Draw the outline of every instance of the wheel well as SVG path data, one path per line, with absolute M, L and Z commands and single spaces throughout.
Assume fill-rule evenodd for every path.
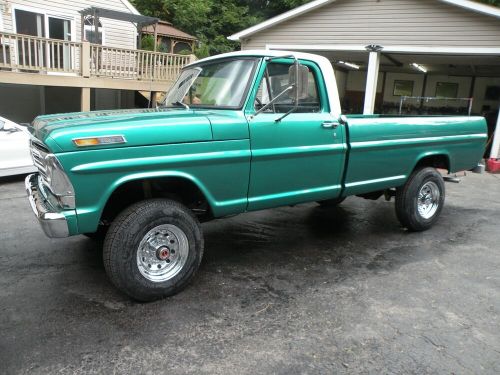
M 414 170 L 423 167 L 433 167 L 435 168 L 444 169 L 450 172 L 450 164 L 449 157 L 446 155 L 440 154 L 442 155 L 433 155 L 427 156 L 419 160 Z
M 212 216 L 210 206 L 203 193 L 196 184 L 187 179 L 178 177 L 167 177 L 165 178 L 159 178 L 143 179 L 130 181 L 118 187 L 109 198 L 101 216 L 100 225 L 108 225 L 114 220 L 117 215 L 127 207 L 141 200 L 153 198 L 168 198 L 180 202 L 192 210 L 201 221 L 209 220 Z

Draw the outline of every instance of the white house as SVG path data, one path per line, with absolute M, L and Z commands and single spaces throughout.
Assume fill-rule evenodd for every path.
M 128 0 L 60 0 L 56 1 L 34 0 L 0 0 L 0 115 L 19 122 L 26 122 L 41 114 L 96 109 L 107 109 L 133 107 L 135 91 L 165 91 L 183 66 L 193 57 L 148 51 L 138 50 L 138 34 L 145 26 L 157 24 L 157 19 L 141 15 Z
M 500 103 L 500 8 L 466 0 L 316 0 L 230 36 L 229 39 L 240 41 L 242 49 L 265 48 L 269 49 L 306 51 L 321 54 L 329 58 L 334 66 L 339 83 L 341 98 L 346 112 L 383 113 L 398 113 L 402 95 L 415 98 L 403 100 L 405 110 L 430 113 L 465 107 L 472 102 L 471 112 L 478 114 L 488 110 L 496 111 Z

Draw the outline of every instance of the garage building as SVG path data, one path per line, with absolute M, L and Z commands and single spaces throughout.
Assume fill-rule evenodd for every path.
M 323 55 L 330 59 L 335 69 L 344 113 L 427 114 L 480 114 L 488 116 L 494 127 L 500 103 L 500 8 L 465 0 L 316 0 L 230 36 L 231 40 L 241 41 L 241 49 L 258 49 L 289 50 L 315 53 Z

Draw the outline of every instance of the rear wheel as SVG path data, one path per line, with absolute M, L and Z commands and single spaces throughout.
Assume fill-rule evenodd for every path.
M 438 219 L 442 210 L 445 199 L 445 188 L 444 181 L 440 173 L 435 168 L 427 167 L 414 171 L 404 186 L 396 190 L 396 213 L 398 218 L 402 225 L 412 231 L 423 231 L 428 229 L 433 226 Z
M 116 287 L 133 298 L 140 301 L 151 301 L 175 294 L 184 288 L 193 277 L 200 264 L 203 253 L 203 238 L 200 224 L 191 211 L 179 203 L 171 200 L 161 199 L 154 199 L 140 202 L 133 205 L 121 213 L 112 224 L 106 237 L 103 249 L 104 265 L 111 280 Z

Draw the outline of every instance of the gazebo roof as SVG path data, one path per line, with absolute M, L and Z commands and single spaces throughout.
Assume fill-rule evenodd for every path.
M 139 15 L 131 13 L 124 12 L 103 8 L 97 7 L 91 6 L 93 7 L 85 8 L 79 12 L 84 16 L 95 16 L 101 18 L 105 18 L 137 24 L 137 28 L 140 29 L 146 26 L 153 25 L 158 23 L 159 19 L 154 17 Z
M 177 29 L 169 22 L 160 20 L 156 27 L 157 35 L 165 36 L 192 41 L 196 41 L 197 39 L 196 37 Z M 146 34 L 154 34 L 154 28 L 149 25 L 142 28 L 142 32 Z

